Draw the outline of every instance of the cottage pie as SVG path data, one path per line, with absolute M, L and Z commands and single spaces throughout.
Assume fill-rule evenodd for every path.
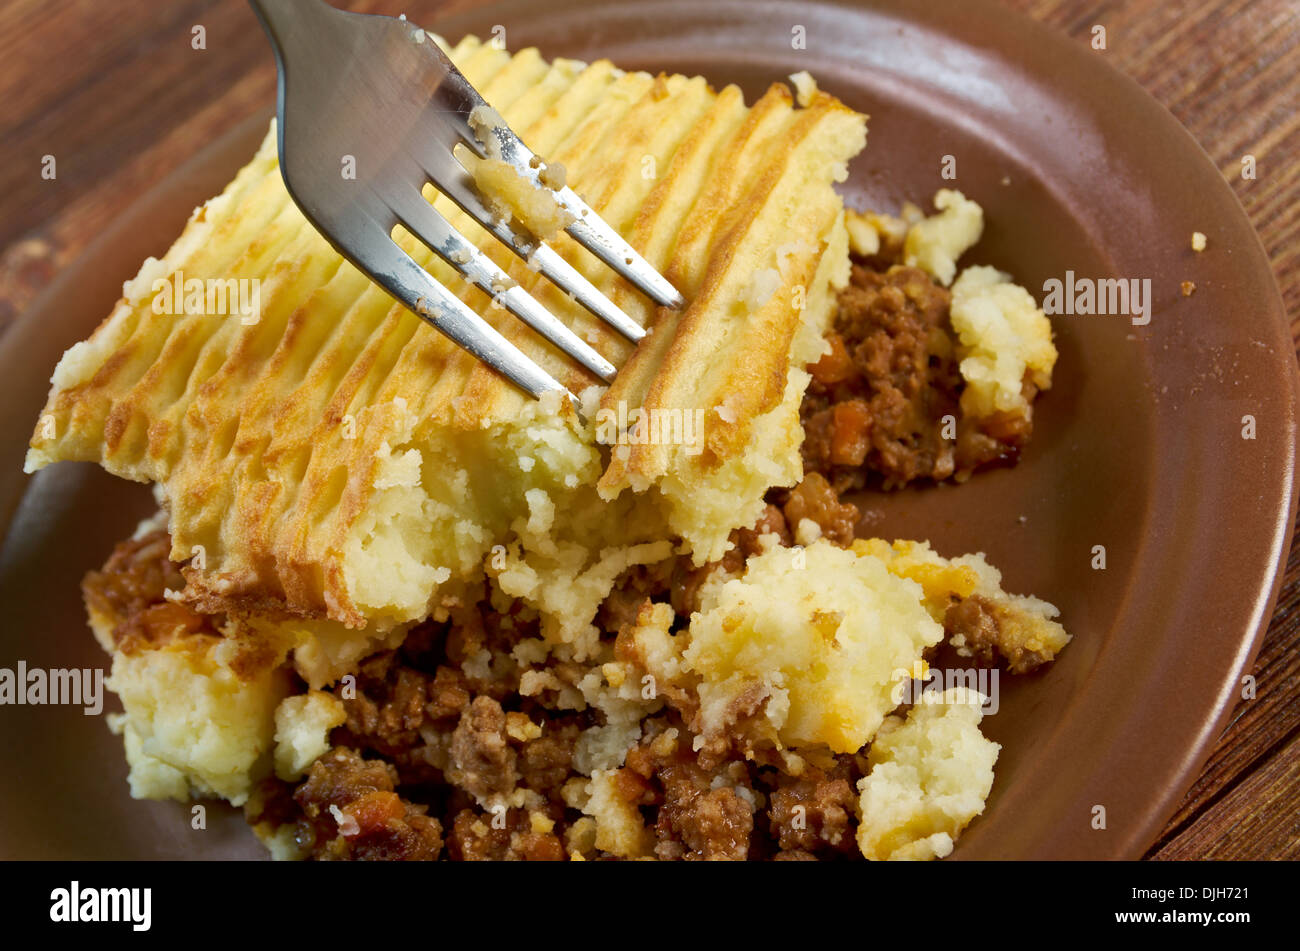
M 984 228 L 981 207 L 957 191 L 940 191 L 931 216 L 909 205 L 900 216 L 846 212 L 834 187 L 866 140 L 866 120 L 801 76 L 747 105 L 736 87 L 500 50 L 469 36 L 448 52 L 512 127 L 686 296 L 682 310 L 657 309 L 560 233 L 552 244 L 650 333 L 633 349 L 431 192 L 441 211 L 524 286 L 622 368 L 605 389 L 400 232 L 404 248 L 578 396 L 581 413 L 562 399 L 531 401 L 404 310 L 332 251 L 291 202 L 278 171 L 273 132 L 224 193 L 200 207 L 164 259 L 147 261 L 107 320 L 62 358 L 27 460 L 28 469 L 80 459 L 154 487 L 161 509 L 83 582 L 90 626 L 111 659 L 132 794 L 141 798 L 218 797 L 240 807 L 274 856 L 324 859 L 921 858 L 945 855 L 988 798 L 998 747 L 979 732 L 982 696 L 959 688 L 907 705 L 898 688 L 945 642 L 973 662 L 1024 673 L 1051 661 L 1068 640 L 1050 603 L 1009 594 L 981 555 L 946 556 L 919 542 L 856 538 L 858 510 L 842 493 L 966 477 L 986 464 L 1014 460 L 1030 436 L 1034 398 L 1052 382 L 1051 328 L 1031 296 L 994 269 L 957 264 Z M 152 306 L 162 287 L 257 280 L 256 320 Z M 527 217 L 517 194 L 500 212 Z

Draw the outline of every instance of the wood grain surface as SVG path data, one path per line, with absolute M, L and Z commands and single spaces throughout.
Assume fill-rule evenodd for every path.
M 243 117 L 272 106 L 276 76 L 268 47 L 243 0 L 117 0 L 5 0 L 0 6 L 0 332 L 136 196 Z M 1010 5 L 1087 45 L 1097 24 L 1107 28 L 1106 60 L 1135 79 L 1187 127 L 1230 181 L 1271 258 L 1297 341 L 1300 336 L 1300 4 L 1293 0 L 1107 0 L 1003 0 Z M 1240 704 L 1205 768 L 1148 854 L 1155 859 L 1300 858 L 1300 547 L 1292 547 L 1280 599 L 1254 669 L 1258 696 Z M 439 12 L 467 5 L 468 0 L 334 0 L 357 11 L 406 15 L 431 25 Z M 1241 155 L 1256 155 L 1259 175 L 1252 182 L 1239 175 Z M 45 154 L 57 157 L 57 180 L 43 182 L 39 171 Z M 205 28 L 206 51 L 191 46 L 196 24 Z

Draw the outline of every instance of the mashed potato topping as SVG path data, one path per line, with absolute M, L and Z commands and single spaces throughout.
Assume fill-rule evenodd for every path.
M 468 36 L 448 54 L 513 129 L 622 234 L 688 302 L 678 310 L 658 308 L 561 231 L 552 247 L 650 334 L 637 348 L 519 260 L 443 196 L 434 205 L 511 278 L 621 369 L 607 389 L 407 235 L 398 244 L 585 403 L 586 421 L 562 401 L 539 404 L 428 327 L 339 257 L 290 199 L 277 166 L 275 131 L 220 197 L 195 215 L 163 261 L 145 267 L 92 340 L 69 350 L 57 369 L 44 424 L 34 432 L 28 467 L 64 459 L 94 460 L 119 476 L 165 485 L 174 560 L 190 560 L 182 593 L 188 604 L 205 611 L 258 609 L 355 630 L 362 648 L 401 626 L 443 614 L 481 580 L 496 548 L 510 548 L 520 571 L 503 570 L 519 586 L 576 570 L 597 594 L 616 561 L 604 549 L 680 537 L 702 563 L 725 553 L 729 532 L 758 517 L 770 486 L 799 479 L 797 411 L 848 263 L 842 201 L 833 186 L 865 144 L 866 119 L 824 92 L 797 109 L 790 88 L 779 83 L 748 105 L 736 86 L 715 90 L 702 78 L 618 70 L 608 62 L 547 61 L 533 48 L 512 54 Z M 261 280 L 261 311 L 256 322 L 152 313 L 149 289 L 155 276 Z M 613 452 L 589 423 L 599 409 L 702 415 L 703 432 L 689 444 L 619 432 Z M 539 492 L 555 512 L 555 546 L 533 550 L 514 526 L 534 518 Z M 561 643 L 582 641 L 599 600 L 570 601 L 553 635 Z M 513 172 L 488 163 L 484 187 L 551 205 L 550 197 Z M 756 270 L 771 269 L 778 279 L 762 298 L 741 302 Z M 544 233 L 557 232 L 562 223 L 524 213 Z
M 884 722 L 868 753 L 870 773 L 858 783 L 862 821 L 858 828 L 858 845 L 867 859 L 923 859 L 948 856 L 960 831 L 983 810 L 994 780 L 993 767 L 1001 747 L 983 737 L 979 730 L 984 697 L 960 687 L 947 690 L 939 703 L 923 703 L 913 707 L 906 717 L 891 716 Z
M 522 175 L 513 165 L 498 159 L 480 159 L 470 156 L 465 159 L 482 196 L 491 211 L 507 224 L 513 215 L 539 240 L 548 240 L 573 223 L 574 216 L 560 206 L 553 195 Z M 556 174 L 562 178 L 562 167 Z
M 907 231 L 903 251 L 905 264 L 921 268 L 945 285 L 952 285 L 951 322 L 960 339 L 960 372 L 968 384 L 962 398 L 962 410 L 978 418 L 1008 413 L 1022 415 L 1028 411 L 1029 401 L 1022 394 L 1022 384 L 1027 381 L 1039 389 L 1050 387 L 1052 370 L 1057 358 L 1049 321 L 1028 291 L 1012 282 L 1011 276 L 985 266 L 968 267 L 958 275 L 957 260 L 980 239 L 983 228 L 983 209 L 957 190 L 940 190 L 933 200 L 940 213 L 917 221 Z M 860 218 L 858 230 L 866 230 Z
M 885 562 L 892 573 L 917 581 L 924 588 L 924 604 L 933 617 L 949 627 L 949 641 L 961 656 L 977 656 L 988 662 L 999 656 L 1013 672 L 1025 672 L 1052 660 L 1067 645 L 1071 637 L 1055 619 L 1060 612 L 1054 605 L 1035 597 L 1005 593 L 1000 570 L 988 563 L 982 552 L 946 559 L 936 553 L 927 542 L 896 541 L 891 545 L 880 538 L 852 542 L 854 551 L 871 554 Z
M 595 819 L 595 848 L 621 858 L 637 858 L 650 854 L 652 841 L 639 810 L 620 795 L 616 787 L 617 775 L 614 770 L 601 770 L 594 773 L 587 790 L 589 796 L 582 810 Z

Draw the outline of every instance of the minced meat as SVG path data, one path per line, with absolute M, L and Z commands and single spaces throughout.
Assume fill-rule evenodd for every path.
M 1014 461 L 1030 435 L 1030 421 L 1024 417 L 968 418 L 959 409 L 963 386 L 949 314 L 951 294 L 920 269 L 895 264 L 881 270 L 855 263 L 849 285 L 841 293 L 833 330 L 828 336 L 830 351 L 809 369 L 813 377 L 800 410 L 806 433 L 802 451 L 806 471 L 823 473 L 839 493 L 878 483 L 887 490 L 918 480 L 963 479 L 975 470 L 996 461 Z
M 443 848 L 441 822 L 427 815 L 427 807 L 407 801 L 395 793 L 396 771 L 383 761 L 362 759 L 355 751 L 337 747 L 319 758 L 312 766 L 306 780 L 295 791 L 293 797 L 303 815 L 298 822 L 297 840 L 317 859 L 394 860 L 435 860 Z
M 821 855 L 851 856 L 857 851 L 854 836 L 857 797 L 850 782 L 847 757 L 830 775 L 815 767 L 809 767 L 797 778 L 775 773 L 776 788 L 769 796 L 768 814 L 772 836 L 783 853 L 794 853 L 789 858 L 817 857 Z
M 173 637 L 199 633 L 215 634 L 220 619 L 198 613 L 186 606 L 166 599 L 167 590 L 181 591 L 186 585 L 178 564 L 169 560 L 171 541 L 167 531 L 154 531 L 118 544 L 101 570 L 88 572 L 82 582 L 83 596 L 89 608 L 102 616 L 122 619 L 110 633 L 114 647 L 127 654 L 159 645 Z
M 451 738 L 450 749 L 450 767 L 446 778 L 481 802 L 511 792 L 519 778 L 516 766 L 516 754 L 510 745 L 506 730 L 506 716 L 499 703 L 489 697 L 479 696 L 463 714 Z

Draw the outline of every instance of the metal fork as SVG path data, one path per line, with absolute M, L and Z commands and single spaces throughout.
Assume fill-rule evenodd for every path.
M 420 266 L 390 236 L 399 223 L 468 280 L 603 381 L 613 380 L 616 368 L 559 320 L 454 228 L 421 194 L 427 181 L 563 291 L 634 343 L 645 331 L 549 246 L 492 214 L 481 198 L 470 174 L 454 153 L 460 144 L 481 158 L 500 158 L 537 186 L 544 164 L 503 124 L 490 129 L 495 142 L 481 142 L 483 110 L 476 115 L 477 135 L 470 115 L 488 104 L 426 33 L 403 19 L 348 13 L 316 0 L 248 0 L 272 41 L 278 67 L 278 146 L 281 170 L 289 192 L 305 215 L 337 251 L 424 320 L 533 396 L 565 388 Z M 684 299 L 669 283 L 568 187 L 551 190 L 558 204 L 574 218 L 566 232 L 658 304 L 678 308 Z

